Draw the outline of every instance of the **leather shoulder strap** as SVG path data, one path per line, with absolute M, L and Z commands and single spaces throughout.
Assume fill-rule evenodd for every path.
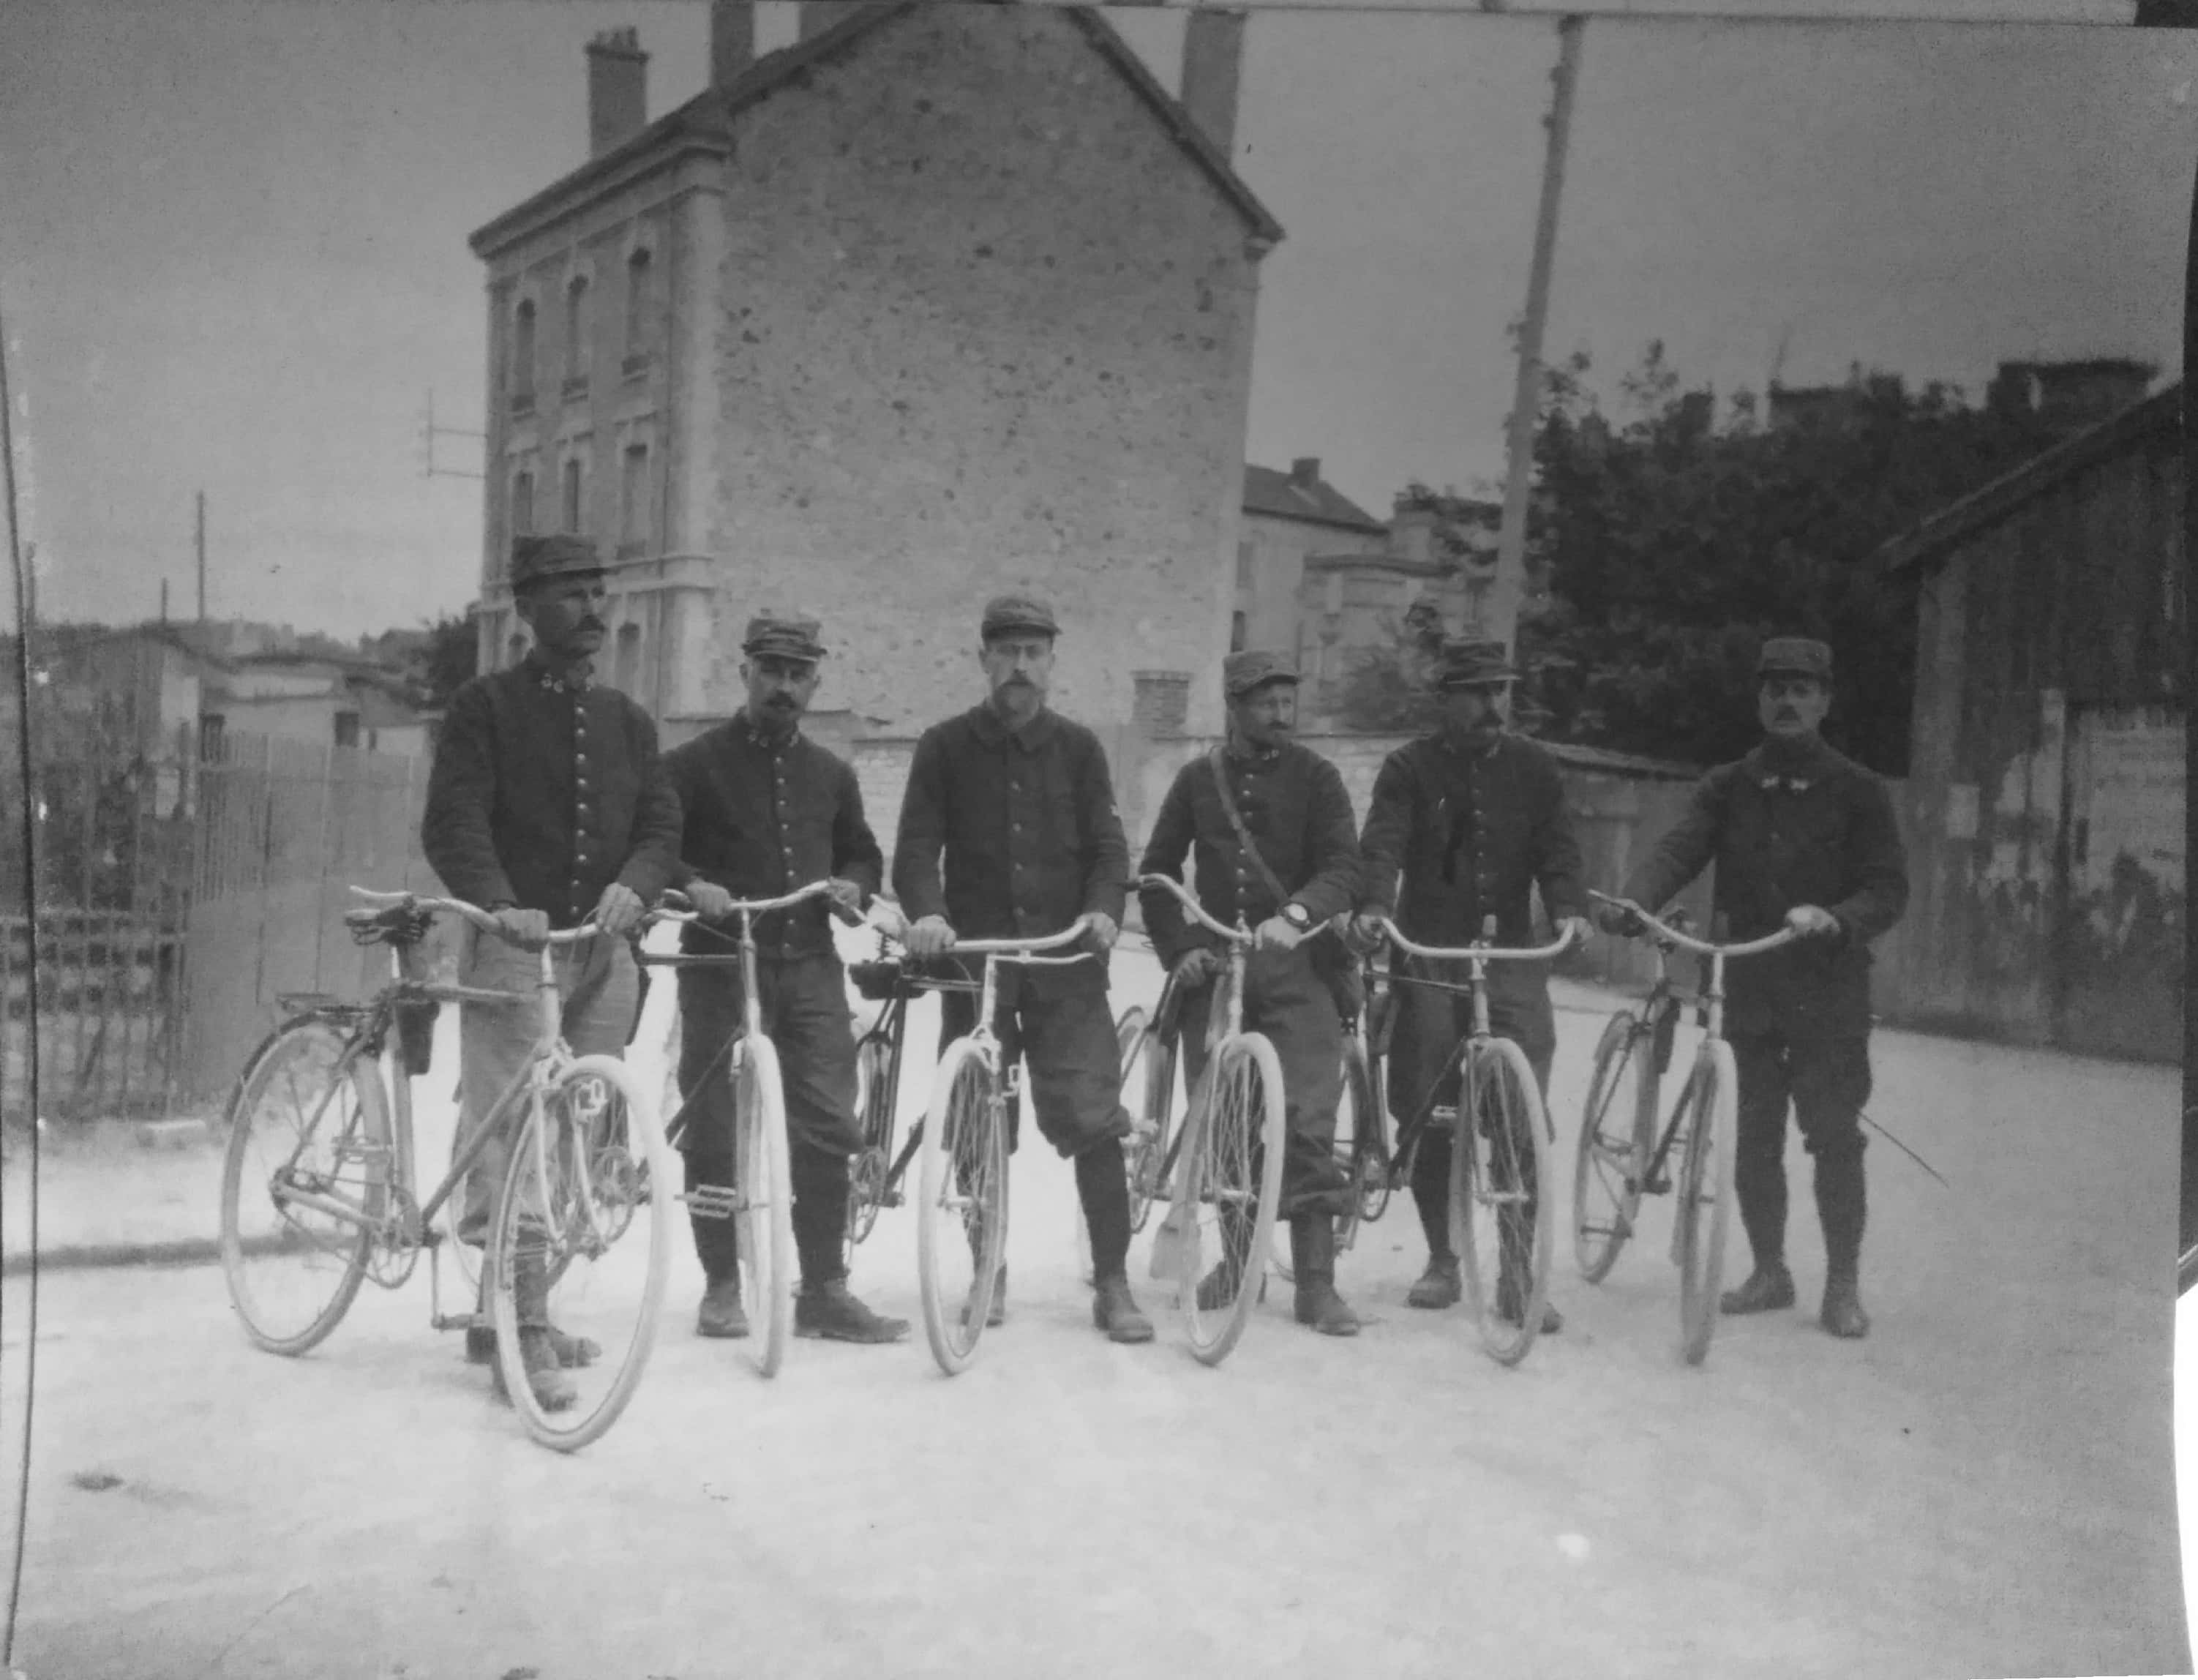
M 1238 843 L 1278 904 L 1288 901 L 1289 892 L 1270 868 L 1243 823 L 1229 787 L 1225 747 L 1216 746 L 1208 754 L 1209 767 L 1221 807 L 1234 831 Z

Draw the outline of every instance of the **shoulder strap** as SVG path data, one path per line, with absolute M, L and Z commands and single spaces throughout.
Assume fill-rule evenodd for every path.
M 1226 768 L 1226 749 L 1218 745 L 1209 752 L 1208 759 L 1213 783 L 1223 811 L 1230 823 L 1239 844 L 1266 887 L 1279 904 L 1288 901 L 1290 895 L 1263 857 L 1241 817 L 1230 791 Z

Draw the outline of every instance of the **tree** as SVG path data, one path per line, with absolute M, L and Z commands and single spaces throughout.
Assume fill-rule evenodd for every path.
M 415 654 L 409 676 L 422 706 L 438 711 L 445 710 L 456 689 L 478 672 L 478 607 L 469 606 L 462 615 L 442 615 L 427 627 L 426 643 Z

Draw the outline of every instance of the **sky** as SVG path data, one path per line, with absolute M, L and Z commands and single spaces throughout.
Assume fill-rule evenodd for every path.
M 430 391 L 440 425 L 479 429 L 486 363 L 483 276 L 467 234 L 585 160 L 584 44 L 602 28 L 631 23 L 648 50 L 651 115 L 701 91 L 707 69 L 702 5 L 568 1 L 10 0 L 0 12 L 0 308 L 18 410 L 26 534 L 36 543 L 42 616 L 121 620 L 194 609 L 193 496 L 207 496 L 208 610 L 355 637 L 462 609 L 478 580 L 482 485 L 423 473 L 420 424 Z M 1683 377 L 1720 391 L 1838 381 L 1855 363 L 1980 392 L 1999 359 L 2115 354 L 2179 367 L 2183 270 L 2198 149 L 2198 38 L 2156 32 L 2016 26 L 1731 25 L 1596 20 L 1586 30 L 1550 299 L 1548 355 L 1586 350 L 1608 383 L 1656 338 Z M 1247 453 L 1262 465 L 1317 456 L 1329 480 L 1379 515 L 1410 480 L 1472 488 L 1498 478 L 1515 371 L 1508 329 L 1524 308 L 1556 30 L 1547 18 L 1263 14 L 1248 25 L 1235 163 L 1288 232 L 1263 267 Z M 1168 87 L 1178 84 L 1181 15 L 1110 13 Z M 765 50 L 793 38 L 791 6 L 759 8 Z M 478 468 L 478 445 L 446 437 L 439 461 Z

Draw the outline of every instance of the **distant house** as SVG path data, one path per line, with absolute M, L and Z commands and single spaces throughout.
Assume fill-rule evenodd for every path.
M 206 732 L 211 741 L 229 734 L 241 734 L 406 756 L 422 756 L 429 747 L 429 719 L 408 699 L 402 678 L 391 671 L 352 660 L 298 654 L 261 654 L 234 661 L 208 685 L 203 703 Z
M 1884 551 L 1886 565 L 1921 573 L 1908 820 L 1914 897 L 1898 941 L 1898 1014 L 2084 1051 L 2173 1060 L 2181 1056 L 2186 874 L 2186 759 L 2189 617 L 2182 387 L 2174 386 L 2069 439 L 1928 519 Z
M 602 35 L 588 48 L 590 160 L 476 231 L 470 247 L 487 268 L 489 496 L 482 569 L 482 668 L 504 666 L 525 648 L 503 575 L 513 533 L 562 528 L 596 538 L 611 560 L 609 676 L 677 733 L 740 703 L 738 630 L 760 607 L 815 613 L 834 651 L 821 700 L 878 735 L 905 735 L 973 700 L 978 608 L 994 592 L 1029 589 L 1050 598 L 1064 621 L 1055 695 L 1065 711 L 1100 726 L 1129 724 L 1141 683 L 1182 685 L 1216 666 L 1231 632 L 1259 264 L 1282 231 L 1230 166 L 1242 17 L 1202 12 L 1187 20 L 1180 98 L 1165 90 L 1096 9 L 912 3 L 802 6 L 798 44 L 756 58 L 752 8 L 717 0 L 708 90 L 652 122 L 645 108 L 646 55 L 631 30 Z M 1192 716 L 1211 722 L 1218 691 L 1189 683 Z
M 1318 457 L 1300 457 L 1286 473 L 1252 465 L 1246 466 L 1231 632 L 1231 647 L 1251 646 L 1303 652 L 1299 632 L 1300 597 L 1307 562 L 1314 555 L 1380 551 L 1387 539 L 1384 526 L 1322 478 Z

